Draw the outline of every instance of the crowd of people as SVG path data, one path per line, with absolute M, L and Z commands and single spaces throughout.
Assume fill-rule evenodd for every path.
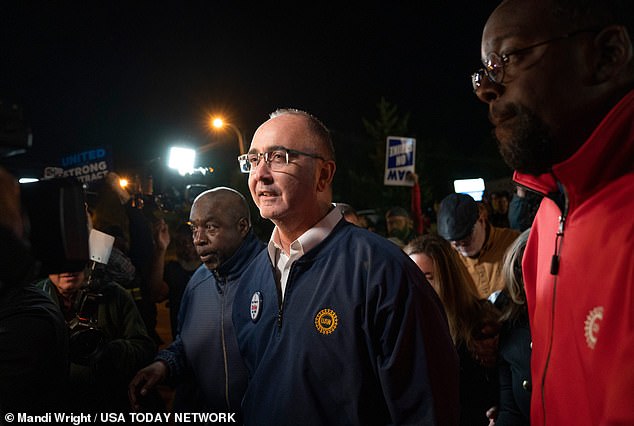
M 170 228 L 159 207 L 120 188 L 113 172 L 85 203 L 85 215 L 63 234 L 81 236 L 86 228 L 112 237 L 106 261 L 82 257 L 43 266 L 29 245 L 18 183 L 0 168 L 0 233 L 2 237 L 0 279 L 0 414 L 63 412 L 230 412 L 232 421 L 248 425 L 316 424 L 516 425 L 571 424 L 634 425 L 634 332 L 631 253 L 634 127 L 634 53 L 631 2 L 616 0 L 601 3 L 504 0 L 489 17 L 482 35 L 483 67 L 471 76 L 475 95 L 487 105 L 502 156 L 515 171 L 515 192 L 494 192 L 481 203 L 465 194 L 448 194 L 441 199 L 433 223 L 422 214 L 417 175 L 413 175 L 412 206 L 387 206 L 384 235 L 374 230 L 349 204 L 333 202 L 332 184 L 336 173 L 335 148 L 328 128 L 312 114 L 296 109 L 277 109 L 256 130 L 247 153 L 237 158 L 247 181 L 251 199 L 230 187 L 215 187 L 196 196 L 187 215 Z M 170 301 L 172 336 L 165 342 L 156 330 L 156 302 Z M 274 227 L 267 241 L 261 241 L 252 228 L 250 201 Z M 159 392 L 160 385 L 176 390 L 167 398 Z

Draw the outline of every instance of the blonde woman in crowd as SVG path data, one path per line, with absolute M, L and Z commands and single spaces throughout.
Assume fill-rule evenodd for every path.
M 427 234 L 414 239 L 403 249 L 417 264 L 437 293 L 445 308 L 452 337 L 460 358 L 460 425 L 488 425 L 486 411 L 497 405 L 498 393 L 498 381 L 496 363 L 499 325 L 498 321 L 499 315 L 492 303 L 485 299 L 481 299 L 474 283 L 464 264 L 458 259 L 459 255 L 446 240 L 436 234 Z

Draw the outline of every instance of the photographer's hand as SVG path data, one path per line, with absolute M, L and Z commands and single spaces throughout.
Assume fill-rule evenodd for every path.
M 154 237 L 157 250 L 166 251 L 168 247 L 171 240 L 168 226 L 164 219 L 159 219 L 154 225 Z
M 139 371 L 132 380 L 129 385 L 128 392 L 130 403 L 133 410 L 137 411 L 142 408 L 142 399 L 157 385 L 163 382 L 167 378 L 168 372 L 168 367 L 166 363 L 162 361 L 156 361 Z

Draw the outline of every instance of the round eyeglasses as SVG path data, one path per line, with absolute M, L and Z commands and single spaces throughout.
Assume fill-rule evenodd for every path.
M 490 52 L 483 61 L 484 68 L 481 68 L 471 75 L 471 79 L 474 92 L 481 86 L 484 77 L 495 84 L 502 85 L 505 74 L 505 69 L 509 62 L 511 57 L 515 55 L 520 55 L 540 46 L 552 43 L 553 42 L 569 38 L 582 33 L 597 32 L 600 28 L 584 28 L 528 46 L 523 48 L 517 49 L 505 54 L 499 54 L 495 52 Z
M 280 171 L 286 167 L 289 163 L 289 157 L 296 156 L 304 156 L 325 161 L 323 157 L 319 155 L 281 147 L 271 151 L 259 153 L 249 153 L 238 156 L 238 161 L 241 173 L 250 173 L 254 171 L 259 163 L 261 158 L 263 158 L 265 162 L 272 171 Z

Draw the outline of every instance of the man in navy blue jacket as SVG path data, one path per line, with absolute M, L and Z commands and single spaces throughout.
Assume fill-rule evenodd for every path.
M 328 130 L 313 116 L 299 110 L 278 110 L 256 131 L 249 152 L 239 157 L 240 169 L 249 175 L 250 192 L 263 217 L 271 220 L 275 225 L 267 250 L 260 253 L 243 274 L 234 302 L 233 319 L 240 349 L 248 369 L 250 378 L 243 404 L 245 423 L 258 425 L 309 424 L 457 424 L 458 402 L 458 362 L 442 305 L 418 268 L 398 247 L 382 237 L 347 223 L 332 205 L 331 185 L 335 170 L 334 151 Z
M 233 413 L 232 419 L 241 422 L 240 403 L 247 385 L 247 371 L 239 354 L 232 322 L 232 304 L 240 276 L 249 263 L 265 247 L 252 232 L 247 202 L 239 192 L 229 188 L 220 187 L 202 193 L 195 199 L 190 212 L 190 224 L 192 229 L 194 245 L 203 264 L 195 272 L 187 285 L 181 303 L 178 319 L 177 336 L 171 345 L 158 353 L 154 362 L 139 372 L 130 384 L 131 401 L 134 408 L 141 408 L 141 397 L 145 395 L 157 384 L 167 381 L 178 385 L 175 396 L 174 412 L 200 412 Z

